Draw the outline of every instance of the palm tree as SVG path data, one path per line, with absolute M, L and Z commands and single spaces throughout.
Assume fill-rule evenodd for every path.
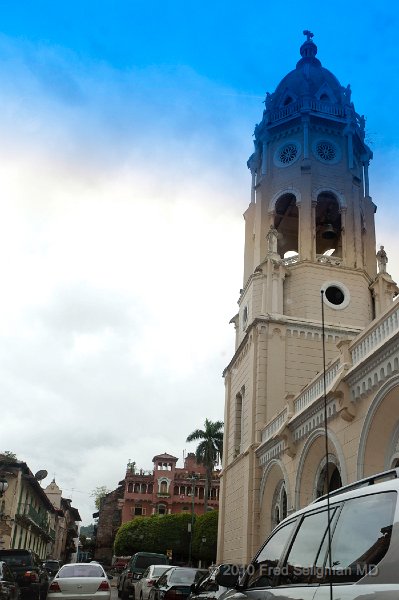
M 222 457 L 223 447 L 223 422 L 219 421 L 213 422 L 206 418 L 204 425 L 204 430 L 196 429 L 187 437 L 186 442 L 201 440 L 196 449 L 196 460 L 198 464 L 203 464 L 206 469 L 205 491 L 204 498 L 204 511 L 207 512 L 208 502 L 208 497 L 210 492 L 212 480 L 212 473 L 216 465 Z

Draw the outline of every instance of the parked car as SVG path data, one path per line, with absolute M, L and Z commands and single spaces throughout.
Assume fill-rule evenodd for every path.
M 61 566 L 61 561 L 53 559 L 48 559 L 43 563 L 43 567 L 45 568 L 48 573 L 50 577 L 52 577 L 57 573 Z
M 148 566 L 154 564 L 168 565 L 169 561 L 166 555 L 162 554 L 143 552 L 138 552 L 132 556 L 125 570 L 121 574 L 118 580 L 117 588 L 118 592 L 118 596 L 124 600 L 128 600 L 129 597 L 135 598 L 135 583 L 141 579 L 142 575 Z
M 9 566 L 4 561 L 0 561 L 0 600 L 19 600 L 20 591 L 17 583 Z
M 49 577 L 47 572 L 37 554 L 30 550 L 18 549 L 11 549 L 7 550 L 0 550 L 0 561 L 6 562 L 12 572 L 15 579 L 19 586 L 22 600 L 45 600 L 49 584 Z
M 135 588 L 135 596 L 137 600 L 148 600 L 149 594 L 151 589 L 158 579 L 167 569 L 172 567 L 168 565 L 150 565 L 144 572 L 140 580 L 136 583 Z
M 111 596 L 111 589 L 109 581 L 113 576 L 107 576 L 102 566 L 97 563 L 73 563 L 62 566 L 51 583 L 48 591 L 47 600 L 89 600 L 110 600 Z
M 231 573 L 222 573 L 217 576 L 218 583 L 227 587 L 236 586 L 223 595 L 223 600 L 240 597 L 241 600 L 271 600 L 278 599 L 326 600 L 330 598 L 330 585 L 333 599 L 355 600 L 399 598 L 398 550 L 399 546 L 399 468 L 363 479 L 330 493 L 329 500 L 324 496 L 288 517 L 273 531 L 248 567 L 241 579 Z
M 221 564 L 210 571 L 208 575 L 196 583 L 192 584 L 189 600 L 213 600 L 217 599 L 225 592 L 229 589 L 228 587 L 221 585 L 217 582 L 217 575 L 225 573 L 239 573 L 241 568 L 237 565 L 231 564 Z
M 149 600 L 177 600 L 175 599 L 183 600 L 189 596 L 192 584 L 196 584 L 207 575 L 208 571 L 207 570 L 183 567 L 172 567 L 159 577 L 158 581 L 153 586 L 150 591 Z

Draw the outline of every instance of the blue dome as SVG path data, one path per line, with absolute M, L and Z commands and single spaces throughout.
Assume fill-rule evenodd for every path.
M 320 62 L 316 57 L 317 51 L 317 47 L 311 38 L 314 35 L 307 31 L 303 32 L 309 37 L 300 48 L 300 52 L 302 57 L 298 62 L 295 69 L 286 75 L 279 84 L 273 94 L 268 94 L 266 100 L 266 109 L 275 110 L 289 105 L 302 97 L 314 98 L 317 100 L 341 105 L 341 106 L 350 102 L 350 88 L 343 88 L 336 77 L 327 69 L 323 67 Z

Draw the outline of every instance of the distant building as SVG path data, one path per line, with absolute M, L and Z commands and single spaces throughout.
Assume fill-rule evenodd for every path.
M 100 510 L 92 516 L 99 519 L 95 531 L 95 548 L 94 559 L 98 560 L 106 564 L 112 564 L 113 549 L 113 545 L 116 533 L 122 522 L 121 517 L 121 509 L 123 504 L 124 486 L 124 481 L 122 481 L 117 488 L 102 498 L 100 502 Z
M 157 455 L 153 459 L 154 469 L 150 472 L 146 472 L 141 469 L 136 471 L 135 463 L 129 463 L 126 471 L 122 513 L 122 524 L 139 516 L 149 516 L 155 514 L 172 514 L 191 511 L 193 506 L 194 514 L 204 514 L 205 488 L 205 477 L 206 471 L 204 466 L 197 464 L 194 453 L 189 453 L 185 459 L 183 468 L 176 467 L 178 458 L 166 453 Z M 208 502 L 208 510 L 217 509 L 219 504 L 219 481 L 218 474 L 214 472 Z
M 0 548 L 5 549 L 17 548 L 24 549 L 31 549 L 44 559 L 51 554 L 55 541 L 55 530 L 56 510 L 41 487 L 39 481 L 33 474 L 25 462 L 12 459 L 0 454 L 0 475 L 6 479 L 8 488 L 0 500 Z

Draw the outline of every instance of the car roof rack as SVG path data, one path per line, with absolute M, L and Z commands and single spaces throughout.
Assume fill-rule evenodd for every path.
M 350 491 L 355 489 L 368 486 L 373 485 L 384 480 L 388 480 L 392 479 L 399 478 L 399 468 L 395 468 L 385 471 L 357 481 L 330 492 L 316 499 L 315 499 L 313 503 L 319 502 L 325 499 L 329 496 L 330 498 L 335 496 L 344 492 Z

